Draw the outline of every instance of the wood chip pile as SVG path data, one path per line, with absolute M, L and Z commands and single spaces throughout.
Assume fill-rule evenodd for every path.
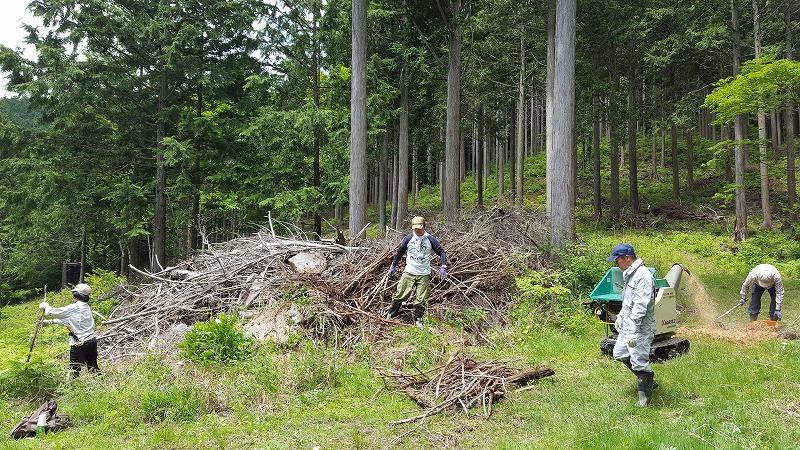
M 277 304 L 293 304 L 298 311 L 297 326 L 314 337 L 335 340 L 337 345 L 350 346 L 362 340 L 375 340 L 388 326 L 400 326 L 410 323 L 410 312 L 404 311 L 396 320 L 388 321 L 383 318 L 400 277 L 388 277 L 387 272 L 394 252 L 402 237 L 399 233 L 387 233 L 386 237 L 362 242 L 359 246 L 343 246 L 333 242 L 312 240 L 291 225 L 270 220 L 270 225 L 255 234 L 220 244 L 208 245 L 205 251 L 188 260 L 157 273 L 148 273 L 134 269 L 141 275 L 141 284 L 122 286 L 115 294 L 120 303 L 104 323 L 108 327 L 101 337 L 101 353 L 111 358 L 140 355 L 146 347 L 177 324 L 191 325 L 221 313 L 243 313 L 263 310 Z M 452 317 L 467 309 L 484 311 L 485 324 L 503 323 L 514 292 L 514 274 L 526 267 L 537 268 L 543 263 L 537 243 L 545 234 L 543 217 L 510 213 L 495 209 L 450 228 L 429 227 L 440 240 L 449 256 L 448 276 L 443 280 L 433 277 L 429 312 L 441 317 Z M 310 271 L 293 262 L 293 257 L 301 253 L 319 264 Z
M 396 389 L 405 393 L 425 409 L 421 414 L 390 423 L 395 425 L 424 419 L 432 415 L 451 409 L 463 411 L 469 417 L 471 408 L 480 408 L 482 417 L 487 418 L 491 417 L 493 403 L 503 397 L 513 388 L 519 388 L 529 382 L 554 375 L 554 371 L 546 366 L 521 370 L 511 367 L 505 363 L 488 361 L 480 362 L 461 356 L 454 356 L 449 359 L 446 364 L 424 373 L 411 374 L 396 370 L 380 373 Z

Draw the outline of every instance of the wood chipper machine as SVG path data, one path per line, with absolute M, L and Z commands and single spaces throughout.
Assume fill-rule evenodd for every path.
M 648 268 L 654 277 L 656 330 L 650 357 L 651 361 L 661 361 L 672 358 L 689 350 L 690 345 L 687 339 L 674 336 L 677 326 L 676 293 L 680 283 L 681 277 L 685 269 L 681 264 L 674 264 L 664 278 L 655 277 L 655 268 Z M 591 301 L 583 303 L 606 325 L 606 338 L 600 342 L 600 350 L 611 357 L 618 333 L 614 327 L 616 316 L 620 311 L 622 306 L 623 273 L 617 266 L 609 269 L 590 294 Z

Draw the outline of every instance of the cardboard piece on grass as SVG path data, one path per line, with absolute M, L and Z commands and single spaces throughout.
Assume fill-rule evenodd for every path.
M 30 415 L 22 419 L 12 430 L 10 434 L 13 439 L 20 439 L 28 437 L 32 437 L 36 435 L 36 431 L 38 418 L 42 413 L 47 413 L 47 417 L 46 428 L 47 432 L 57 431 L 68 427 L 70 423 L 70 419 L 68 415 L 57 412 L 57 403 L 53 400 L 48 400 Z

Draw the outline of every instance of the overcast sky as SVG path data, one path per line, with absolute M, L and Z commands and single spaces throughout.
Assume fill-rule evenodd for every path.
M 22 28 L 22 23 L 32 24 L 36 23 L 32 15 L 26 8 L 30 0 L 0 0 L 1 5 L 0 10 L 0 45 L 12 48 L 23 47 L 24 32 Z M 12 94 L 6 92 L 7 74 L 3 73 L 0 82 L 0 96 L 8 96 Z M 32 48 L 26 48 L 25 53 L 26 57 L 30 58 L 34 57 L 35 53 Z

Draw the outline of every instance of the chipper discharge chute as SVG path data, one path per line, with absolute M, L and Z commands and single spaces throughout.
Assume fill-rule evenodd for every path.
M 674 336 L 677 326 L 676 294 L 684 268 L 681 264 L 674 264 L 664 278 L 656 278 L 654 268 L 648 268 L 654 277 L 654 284 L 656 331 L 653 343 L 651 347 L 651 361 L 662 361 L 676 356 L 689 350 L 690 345 L 687 339 Z M 623 278 L 622 271 L 617 267 L 610 268 L 590 294 L 591 301 L 585 303 L 606 326 L 606 338 L 600 342 L 600 349 L 604 354 L 611 355 L 615 344 L 618 333 L 614 327 L 616 316 L 620 311 L 622 306 L 622 296 Z

